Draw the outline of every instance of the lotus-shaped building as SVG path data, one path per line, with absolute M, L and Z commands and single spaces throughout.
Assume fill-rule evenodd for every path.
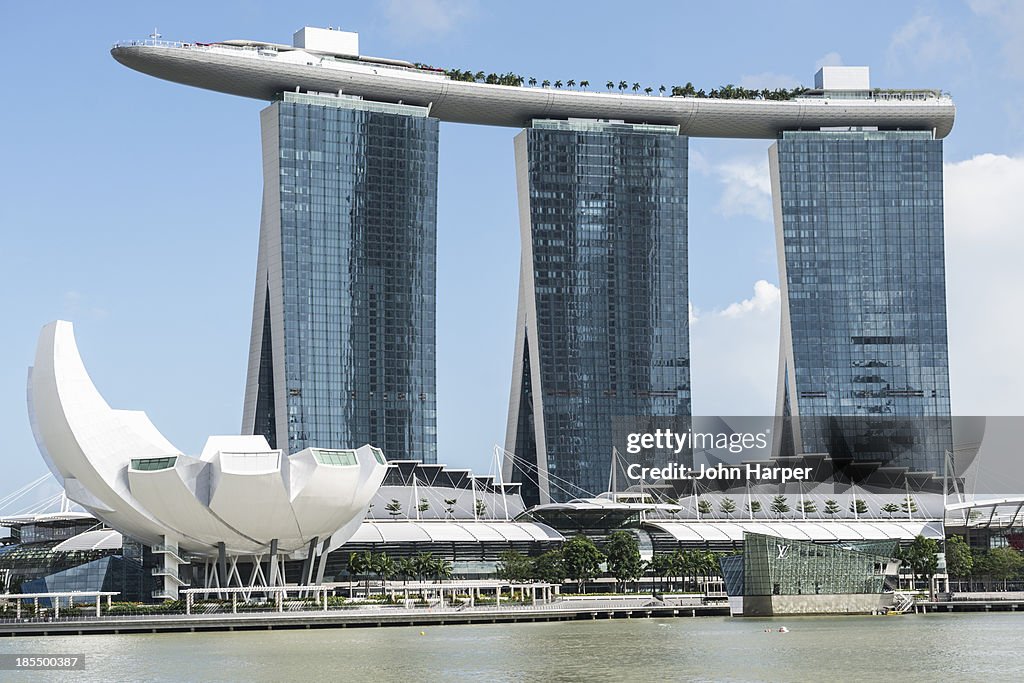
M 305 584 L 314 579 L 315 559 L 340 546 L 357 530 L 369 504 L 385 476 L 387 465 L 382 450 L 369 446 L 348 450 L 309 448 L 289 455 L 269 447 L 263 436 L 212 436 L 198 457 L 183 454 L 158 431 L 142 411 L 112 410 L 93 385 L 80 358 L 70 322 L 58 321 L 43 327 L 28 380 L 29 410 L 35 437 L 42 455 L 69 497 L 117 531 L 149 545 L 163 557 L 164 596 L 177 597 L 177 586 L 189 582 L 178 576 L 178 567 L 187 555 L 199 555 L 220 565 L 212 580 L 222 587 L 235 581 L 227 561 L 250 555 L 261 572 L 265 557 L 270 570 L 259 578 L 271 585 L 281 582 L 280 570 L 284 558 L 305 560 L 302 577 L 288 577 Z

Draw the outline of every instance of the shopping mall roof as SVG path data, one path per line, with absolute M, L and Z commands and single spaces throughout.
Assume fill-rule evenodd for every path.
M 347 543 L 356 544 L 454 542 L 558 542 L 564 540 L 562 536 L 551 528 L 541 524 L 505 521 L 450 521 L 364 521 L 354 535 Z
M 907 521 L 871 520 L 845 520 L 737 522 L 648 520 L 644 523 L 646 528 L 659 530 L 672 536 L 676 541 L 697 543 L 712 542 L 742 542 L 744 533 L 754 533 L 780 537 L 793 540 L 828 542 L 897 540 L 909 541 L 920 535 L 928 538 L 939 539 L 943 538 L 942 522 L 935 520 Z

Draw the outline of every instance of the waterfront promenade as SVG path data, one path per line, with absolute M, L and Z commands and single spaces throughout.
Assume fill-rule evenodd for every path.
M 389 605 L 295 609 L 283 611 L 124 615 L 82 616 L 57 619 L 33 618 L 0 620 L 0 636 L 67 635 L 220 631 L 446 625 L 484 623 L 542 622 L 550 621 L 715 616 L 729 615 L 726 603 L 702 605 L 670 600 L 660 601 L 647 596 L 628 597 L 616 596 L 607 598 L 579 598 L 534 605 L 502 605 L 407 607 Z

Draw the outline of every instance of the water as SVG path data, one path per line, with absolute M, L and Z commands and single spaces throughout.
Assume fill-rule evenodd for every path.
M 0 640 L 0 653 L 60 654 L 85 653 L 86 671 L 0 674 L 1 680 L 120 681 L 332 681 L 336 680 L 413 681 L 447 680 L 572 681 L 595 678 L 602 681 L 667 680 L 762 681 L 898 680 L 905 681 L 966 680 L 1020 680 L 1024 675 L 1024 652 L 1019 642 L 1024 616 L 1014 613 L 872 617 L 824 617 L 766 620 L 715 618 L 650 619 L 497 625 L 212 633 L 8 638 Z M 764 627 L 786 625 L 791 633 L 764 633 Z

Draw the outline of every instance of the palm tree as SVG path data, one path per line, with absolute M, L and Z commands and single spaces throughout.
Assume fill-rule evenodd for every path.
M 646 95 L 650 95 L 652 93 L 653 89 L 650 87 L 646 87 L 644 90 L 644 91 Z
M 528 81 L 528 82 L 531 87 L 537 85 L 537 79 L 534 77 L 530 77 Z
M 369 596 L 369 573 L 373 569 L 374 557 L 372 553 L 367 550 L 362 553 L 350 553 L 348 565 L 349 572 L 351 576 L 356 577 L 357 581 L 359 576 L 365 576 L 366 580 L 366 595 Z
M 371 570 L 384 582 L 396 573 L 396 566 L 394 560 L 384 552 L 373 556 Z
M 403 578 L 403 583 L 406 583 L 408 579 L 416 576 L 416 564 L 414 558 L 401 558 L 398 562 L 396 567 L 395 574 Z
M 435 562 L 431 552 L 421 552 L 414 558 L 413 563 L 416 576 L 421 582 L 425 576 L 431 575 L 434 570 Z
M 615 85 L 613 81 L 608 81 L 606 84 L 607 89 L 610 91 L 615 87 Z
M 566 81 L 566 86 L 570 88 L 574 87 L 576 85 L 576 81 L 574 79 L 570 79 Z
M 559 90 L 562 86 L 562 81 L 560 80 L 556 80 L 553 85 L 554 85 L 555 88 L 559 88 Z
M 579 83 L 580 87 L 586 89 L 590 84 L 591 83 L 587 80 L 581 80 Z
M 632 89 L 634 93 L 640 91 L 641 87 L 639 83 L 635 82 L 634 82 L 632 86 Z
M 666 91 L 666 87 L 664 85 L 660 85 L 658 89 L 659 90 L 659 94 L 663 96 Z
M 541 85 L 546 88 L 547 87 L 550 85 L 550 81 L 546 79 L 544 80 L 543 80 Z
M 618 85 L 618 89 L 621 91 L 625 91 L 628 87 L 628 83 L 625 81 L 620 81 Z
M 435 579 L 439 581 L 443 581 L 451 579 L 453 575 L 453 567 L 451 562 L 443 558 L 439 558 L 434 563 L 432 572 Z
M 481 71 L 479 71 L 474 74 L 474 80 L 477 81 L 482 81 L 484 80 L 486 76 L 485 72 Z

